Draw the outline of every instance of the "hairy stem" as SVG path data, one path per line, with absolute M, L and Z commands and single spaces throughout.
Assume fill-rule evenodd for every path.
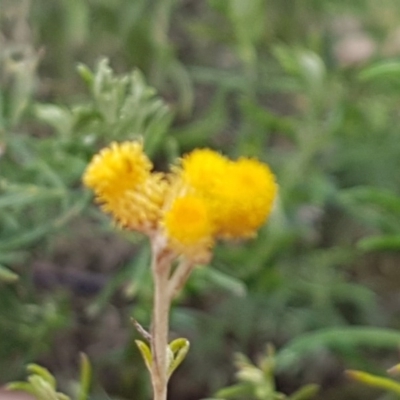
M 167 384 L 168 380 L 167 371 L 167 351 L 168 341 L 169 321 L 170 301 L 168 293 L 168 281 L 171 265 L 170 257 L 158 249 L 154 245 L 153 252 L 152 270 L 154 283 L 154 296 L 153 315 L 151 333 L 152 339 L 151 343 L 152 351 L 152 358 L 151 377 L 153 389 L 154 400 L 167 400 Z
M 176 295 L 182 288 L 186 282 L 193 268 L 193 263 L 183 258 L 173 273 L 168 283 L 168 294 L 170 303 Z

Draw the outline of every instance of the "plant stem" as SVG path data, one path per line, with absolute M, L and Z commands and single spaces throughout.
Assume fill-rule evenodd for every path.
M 193 262 L 183 259 L 179 264 L 169 280 L 168 285 L 168 294 L 170 303 L 176 295 L 182 288 L 186 282 L 193 268 Z
M 168 380 L 167 371 L 167 352 L 168 340 L 169 322 L 170 300 L 168 294 L 168 280 L 171 267 L 171 261 L 169 255 L 165 253 L 155 245 L 153 247 L 153 256 L 152 269 L 154 284 L 154 296 L 153 315 L 151 331 L 152 341 L 151 340 L 152 354 L 151 379 L 152 381 L 154 400 L 167 400 L 167 384 Z

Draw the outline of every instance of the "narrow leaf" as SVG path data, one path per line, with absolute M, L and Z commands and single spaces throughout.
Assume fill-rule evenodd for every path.
M 80 370 L 80 388 L 78 398 L 78 400 L 84 400 L 88 399 L 89 392 L 91 380 L 92 371 L 90 362 L 87 356 L 87 355 L 82 353 L 81 355 Z
M 352 379 L 373 387 L 381 388 L 381 389 L 390 391 L 400 395 L 400 383 L 397 382 L 388 378 L 376 376 L 362 371 L 351 370 L 346 371 L 346 375 Z
M 182 362 L 185 358 L 189 350 L 190 346 L 190 344 L 188 340 L 183 338 L 179 338 L 169 343 L 169 348 L 172 352 L 173 356 L 172 360 L 169 366 L 168 367 L 168 378 L 170 377 L 175 370 Z
M 289 400 L 306 400 L 311 398 L 315 396 L 318 392 L 320 388 L 318 385 L 314 384 L 309 384 L 305 386 L 304 386 L 291 395 L 288 399 Z
M 35 391 L 30 383 L 28 382 L 16 381 L 18 382 L 13 382 L 6 385 L 6 389 L 8 390 L 17 391 L 21 391 L 34 395 L 35 393 Z
M 400 251 L 400 234 L 395 234 L 393 235 L 389 235 L 373 236 L 362 239 L 357 243 L 357 247 L 364 251 Z
M 248 384 L 247 384 L 239 383 L 241 384 L 237 384 L 227 387 L 221 389 L 216 392 L 215 395 L 218 399 L 233 398 L 239 397 L 243 397 L 245 398 L 250 396 L 253 390 L 252 386 Z
M 366 68 L 360 72 L 359 77 L 360 81 L 370 81 L 376 79 L 387 79 L 388 77 L 399 78 L 400 80 L 400 63 L 396 61 L 383 61 L 385 62 L 380 62 Z
M 135 340 L 135 342 L 138 347 L 140 351 L 144 361 L 149 371 L 151 372 L 152 358 L 152 354 L 150 349 L 148 345 L 144 342 L 140 340 Z
M 19 279 L 18 275 L 7 268 L 1 265 L 0 266 L 0 281 L 3 282 L 8 283 L 12 283 L 18 280 Z
M 85 65 L 83 64 L 78 64 L 77 68 L 77 72 L 88 87 L 91 88 L 93 84 L 94 78 L 92 71 Z
M 39 376 L 40 377 L 51 386 L 52 390 L 56 388 L 56 381 L 54 377 L 47 369 L 36 364 L 30 364 L 27 366 L 27 370 L 30 374 Z
M 354 327 L 328 328 L 317 331 L 304 334 L 299 337 L 294 339 L 281 349 L 276 357 L 278 368 L 282 370 L 291 367 L 303 357 L 323 347 L 333 350 L 342 348 L 346 346 L 356 347 L 357 346 L 368 346 L 371 348 L 386 348 L 397 349 L 400 342 L 400 334 L 397 330 L 382 328 L 374 328 L 358 326 Z

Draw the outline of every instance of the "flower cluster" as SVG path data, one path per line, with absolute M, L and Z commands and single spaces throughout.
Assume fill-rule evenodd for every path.
M 277 192 L 275 178 L 268 166 L 255 159 L 243 158 L 233 161 L 210 149 L 197 149 L 186 155 L 167 174 L 152 172 L 153 165 L 144 152 L 141 141 L 113 143 L 95 156 L 87 168 L 83 178 L 84 184 L 93 190 L 104 211 L 111 214 L 115 220 L 121 227 L 142 232 L 152 237 L 160 235 L 166 240 L 169 249 L 179 255 L 200 259 L 206 259 L 216 239 L 239 239 L 253 236 L 269 215 Z

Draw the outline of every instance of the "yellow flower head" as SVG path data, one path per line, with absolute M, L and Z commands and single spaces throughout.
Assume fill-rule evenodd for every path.
M 176 198 L 173 202 L 171 208 L 165 212 L 163 223 L 166 235 L 170 242 L 171 246 L 177 253 L 195 256 L 199 258 L 203 254 L 208 252 L 212 243 L 213 227 L 209 215 L 209 211 L 206 202 L 201 198 L 190 194 L 185 196 Z
M 113 142 L 109 147 L 100 151 L 100 153 L 95 155 L 87 168 L 83 177 L 83 181 L 86 186 L 94 190 L 97 195 L 105 199 L 112 197 L 118 197 L 128 190 L 134 189 L 137 185 L 143 183 L 149 175 L 152 168 L 152 163 L 144 153 L 142 143 L 140 142 L 125 142 L 120 144 Z
M 215 230 L 215 236 L 223 238 L 246 238 L 254 235 L 259 227 L 263 224 L 270 213 L 277 190 L 274 176 L 267 165 L 254 159 L 242 158 L 237 161 L 232 161 L 216 152 L 208 149 L 201 149 L 184 156 L 181 163 L 181 176 L 183 181 L 196 193 L 205 198 Z
M 151 174 L 152 164 L 143 151 L 142 142 L 136 142 L 113 143 L 94 157 L 88 166 L 83 177 L 84 184 L 95 192 L 97 201 L 102 204 L 103 211 L 110 213 L 121 226 L 141 231 L 153 228 L 159 218 L 166 188 L 166 184 L 161 174 Z
M 226 238 L 244 238 L 253 236 L 260 227 L 266 220 L 270 213 L 277 191 L 277 187 L 274 176 L 266 164 L 264 164 L 254 159 L 242 158 L 235 162 L 231 162 L 224 180 L 216 189 L 211 200 L 213 216 L 217 229 L 216 233 L 219 237 Z

